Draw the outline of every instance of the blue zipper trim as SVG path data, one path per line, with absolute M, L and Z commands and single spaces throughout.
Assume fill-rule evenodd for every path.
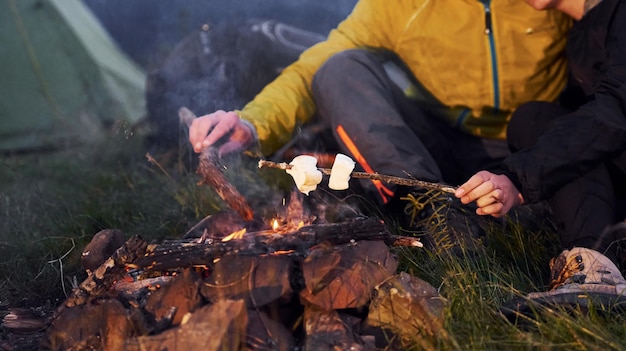
M 485 13 L 485 32 L 488 37 L 490 49 L 493 82 L 492 82 L 494 90 L 494 113 L 497 113 L 499 110 L 500 90 L 499 85 L 499 73 L 497 67 L 497 58 L 495 48 L 495 41 L 492 28 L 491 11 L 491 0 L 481 0 L 484 7 Z
M 466 108 L 459 114 L 456 120 L 456 127 L 458 128 L 462 126 L 469 115 L 471 111 L 469 108 Z

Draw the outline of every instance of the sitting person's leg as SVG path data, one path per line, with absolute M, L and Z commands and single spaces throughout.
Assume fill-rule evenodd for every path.
M 354 158 L 364 171 L 399 176 L 410 175 L 419 179 L 433 181 L 440 181 L 441 175 L 437 164 L 429 152 L 429 145 L 424 143 L 405 122 L 406 114 L 422 122 L 424 133 L 432 135 L 439 134 L 414 102 L 405 97 L 403 93 L 390 79 L 382 66 L 380 58 L 376 53 L 364 50 L 348 50 L 331 57 L 318 71 L 313 82 L 313 92 L 320 118 L 331 128 L 342 151 Z M 387 184 L 374 184 L 367 180 L 363 185 L 383 204 L 391 200 L 395 189 Z
M 486 140 L 467 134 L 445 123 L 438 117 L 424 108 L 421 102 L 407 96 L 402 79 L 412 88 L 420 84 L 403 69 L 402 64 L 383 52 L 355 49 L 339 53 L 330 58 L 318 71 L 313 80 L 312 90 L 318 109 L 318 115 L 332 130 L 342 151 L 352 156 L 365 171 L 436 182 L 456 184 L 471 174 L 500 160 L 509 153 L 503 141 Z M 394 198 L 395 188 L 387 184 L 366 181 L 362 184 L 383 204 Z M 426 92 L 423 97 L 431 107 L 439 103 Z M 405 77 L 396 77 L 398 72 L 404 73 Z M 501 141 L 502 148 L 494 147 Z M 389 65 L 395 66 L 391 71 Z
M 593 294 L 598 297 L 623 294 L 626 282 L 616 264 L 615 247 L 614 243 L 620 232 L 609 228 L 620 220 L 616 217 L 616 192 L 609 169 L 606 165 L 601 165 L 558 190 L 549 200 L 563 249 L 563 252 L 551 261 L 551 291 L 528 294 L 529 298 L 535 299 L 567 302 L 571 298 Z M 513 116 L 508 131 L 509 145 L 513 151 L 520 150 L 533 144 L 541 134 L 551 126 L 553 120 L 568 112 L 557 105 L 543 102 L 533 102 L 521 106 Z
M 594 169 L 585 175 L 568 184 L 556 192 L 548 201 L 557 225 L 559 237 L 564 248 L 571 248 L 575 246 L 590 248 L 603 252 L 609 247 L 610 241 L 600 234 L 617 221 L 615 213 L 615 191 L 610 177 L 606 167 L 602 165 Z M 532 102 L 521 106 L 514 114 L 509 125 L 508 134 L 509 145 L 513 151 L 520 150 L 533 144 L 543 132 L 550 128 L 553 120 L 569 112 L 555 104 L 544 102 Z

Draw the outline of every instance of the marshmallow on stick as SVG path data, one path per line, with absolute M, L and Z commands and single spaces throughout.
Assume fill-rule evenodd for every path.
M 454 193 L 457 189 L 456 187 L 441 183 L 438 183 L 415 179 L 408 178 L 404 178 L 382 174 L 376 173 L 353 172 L 349 175 L 353 178 L 376 180 L 392 184 L 414 187 L 419 187 L 427 189 L 435 189 L 443 192 Z M 258 165 L 259 168 L 268 167 L 280 169 L 284 170 L 288 170 L 292 168 L 292 165 L 285 163 L 277 163 L 261 159 Z M 317 168 L 323 175 L 331 175 L 331 169 L 323 168 Z
M 298 190 L 307 195 L 312 191 L 316 190 L 317 186 L 322 181 L 322 174 L 316 166 L 317 160 L 315 157 L 307 155 L 301 155 L 296 157 L 290 162 L 291 168 L 286 170 L 286 173 L 290 174 L 293 178 Z
M 344 190 L 349 188 L 349 184 L 350 176 L 355 166 L 355 162 L 349 157 L 343 154 L 338 153 L 332 166 L 331 172 L 328 185 L 330 189 L 337 190 Z

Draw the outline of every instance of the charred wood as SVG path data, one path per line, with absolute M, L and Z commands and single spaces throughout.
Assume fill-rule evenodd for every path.
M 214 258 L 218 258 L 230 253 L 235 253 L 245 256 L 255 256 L 288 253 L 298 256 L 306 256 L 311 247 L 324 243 L 330 245 L 338 245 L 365 240 L 380 240 L 388 245 L 421 246 L 420 239 L 394 235 L 389 232 L 384 222 L 375 218 L 361 218 L 341 223 L 309 225 L 288 233 L 270 230 L 246 233 L 241 239 L 226 241 L 209 240 L 204 243 L 186 240 L 167 241 L 157 245 L 150 245 L 145 255 L 137 259 L 133 264 L 146 272 L 155 271 L 164 271 L 190 265 L 206 265 L 212 262 Z
M 70 307 L 83 304 L 92 296 L 100 295 L 110 289 L 116 281 L 123 279 L 127 272 L 128 264 L 133 262 L 138 258 L 145 255 L 147 244 L 141 237 L 135 236 L 130 239 L 99 267 L 82 283 L 75 289 L 62 306 Z

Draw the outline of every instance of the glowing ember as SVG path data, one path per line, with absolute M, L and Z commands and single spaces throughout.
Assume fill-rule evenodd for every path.
M 246 232 L 246 228 L 241 229 L 241 230 L 234 232 L 227 236 L 222 239 L 222 242 L 226 242 L 235 239 L 242 239 Z
M 273 218 L 266 219 L 266 223 L 268 224 L 268 228 L 264 234 L 268 235 L 281 234 L 285 234 L 293 232 L 311 223 L 315 218 L 315 217 L 307 215 L 302 202 L 302 196 L 296 191 L 292 192 L 290 200 L 284 213 L 274 214 Z M 283 206 L 286 202 L 283 198 Z

